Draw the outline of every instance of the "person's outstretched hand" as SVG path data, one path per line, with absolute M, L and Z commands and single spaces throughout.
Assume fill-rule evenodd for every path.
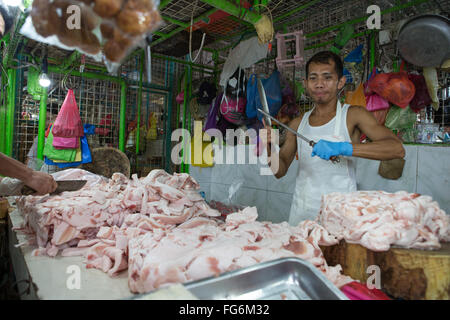
M 32 173 L 27 179 L 23 180 L 24 184 L 33 189 L 36 190 L 36 195 L 43 195 L 48 194 L 56 190 L 57 186 L 56 182 L 52 176 L 46 173 L 37 171 L 33 171 Z

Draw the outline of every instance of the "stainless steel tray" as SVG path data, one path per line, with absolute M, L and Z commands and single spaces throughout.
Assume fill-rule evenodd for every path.
M 225 273 L 217 277 L 212 277 L 190 282 L 184 284 L 185 288 L 187 289 L 199 299 L 212 300 L 230 299 L 247 300 L 342 300 L 348 300 L 346 296 L 330 281 L 318 270 L 314 266 L 308 262 L 298 258 L 283 258 L 262 263 L 249 267 Z

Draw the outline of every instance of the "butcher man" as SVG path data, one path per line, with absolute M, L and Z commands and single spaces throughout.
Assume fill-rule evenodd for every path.
M 293 134 L 288 132 L 286 140 L 282 147 L 271 146 L 271 139 L 272 129 L 266 125 L 268 135 L 261 135 L 262 140 L 267 146 L 268 159 L 275 177 L 279 179 L 285 175 L 297 152 L 299 156 L 299 168 L 288 222 L 292 225 L 297 225 L 300 221 L 308 219 L 314 220 L 319 213 L 322 195 L 334 192 L 349 192 L 356 191 L 355 168 L 355 157 L 378 160 L 390 160 L 404 157 L 405 151 L 401 141 L 389 129 L 379 124 L 372 114 L 364 108 L 359 106 L 342 105 L 338 100 L 339 91 L 344 87 L 347 79 L 343 75 L 343 65 L 339 56 L 329 51 L 322 51 L 310 58 L 306 65 L 306 76 L 304 83 L 307 93 L 314 103 L 314 108 L 294 119 L 289 124 L 290 128 L 318 143 L 313 147 Z M 364 134 L 371 140 L 367 143 L 360 143 L 360 134 Z M 331 157 L 339 157 L 341 162 L 335 163 L 330 160 Z

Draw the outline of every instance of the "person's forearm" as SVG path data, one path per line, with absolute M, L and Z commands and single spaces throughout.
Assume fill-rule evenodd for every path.
M 393 159 L 404 158 L 405 154 L 405 150 L 400 140 L 388 138 L 389 139 L 385 139 L 373 142 L 352 144 L 353 148 L 353 152 L 352 156 L 375 160 L 389 160 Z
M 6 176 L 24 181 L 31 176 L 33 170 L 22 163 L 1 153 L 0 154 L 0 174 Z
M 277 179 L 279 179 L 284 176 L 287 172 L 287 166 L 283 159 L 282 160 L 279 154 L 279 153 L 274 151 L 269 159 L 270 159 L 270 163 L 269 164 L 272 171 L 274 175 Z

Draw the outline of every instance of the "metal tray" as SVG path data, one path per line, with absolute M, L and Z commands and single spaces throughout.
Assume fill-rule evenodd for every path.
M 212 300 L 232 299 L 243 300 L 348 300 L 348 298 L 330 281 L 318 270 L 310 263 L 298 258 L 283 258 L 266 262 L 245 268 L 225 273 L 217 277 L 212 277 L 191 282 L 185 283 L 183 286 L 199 299 Z

